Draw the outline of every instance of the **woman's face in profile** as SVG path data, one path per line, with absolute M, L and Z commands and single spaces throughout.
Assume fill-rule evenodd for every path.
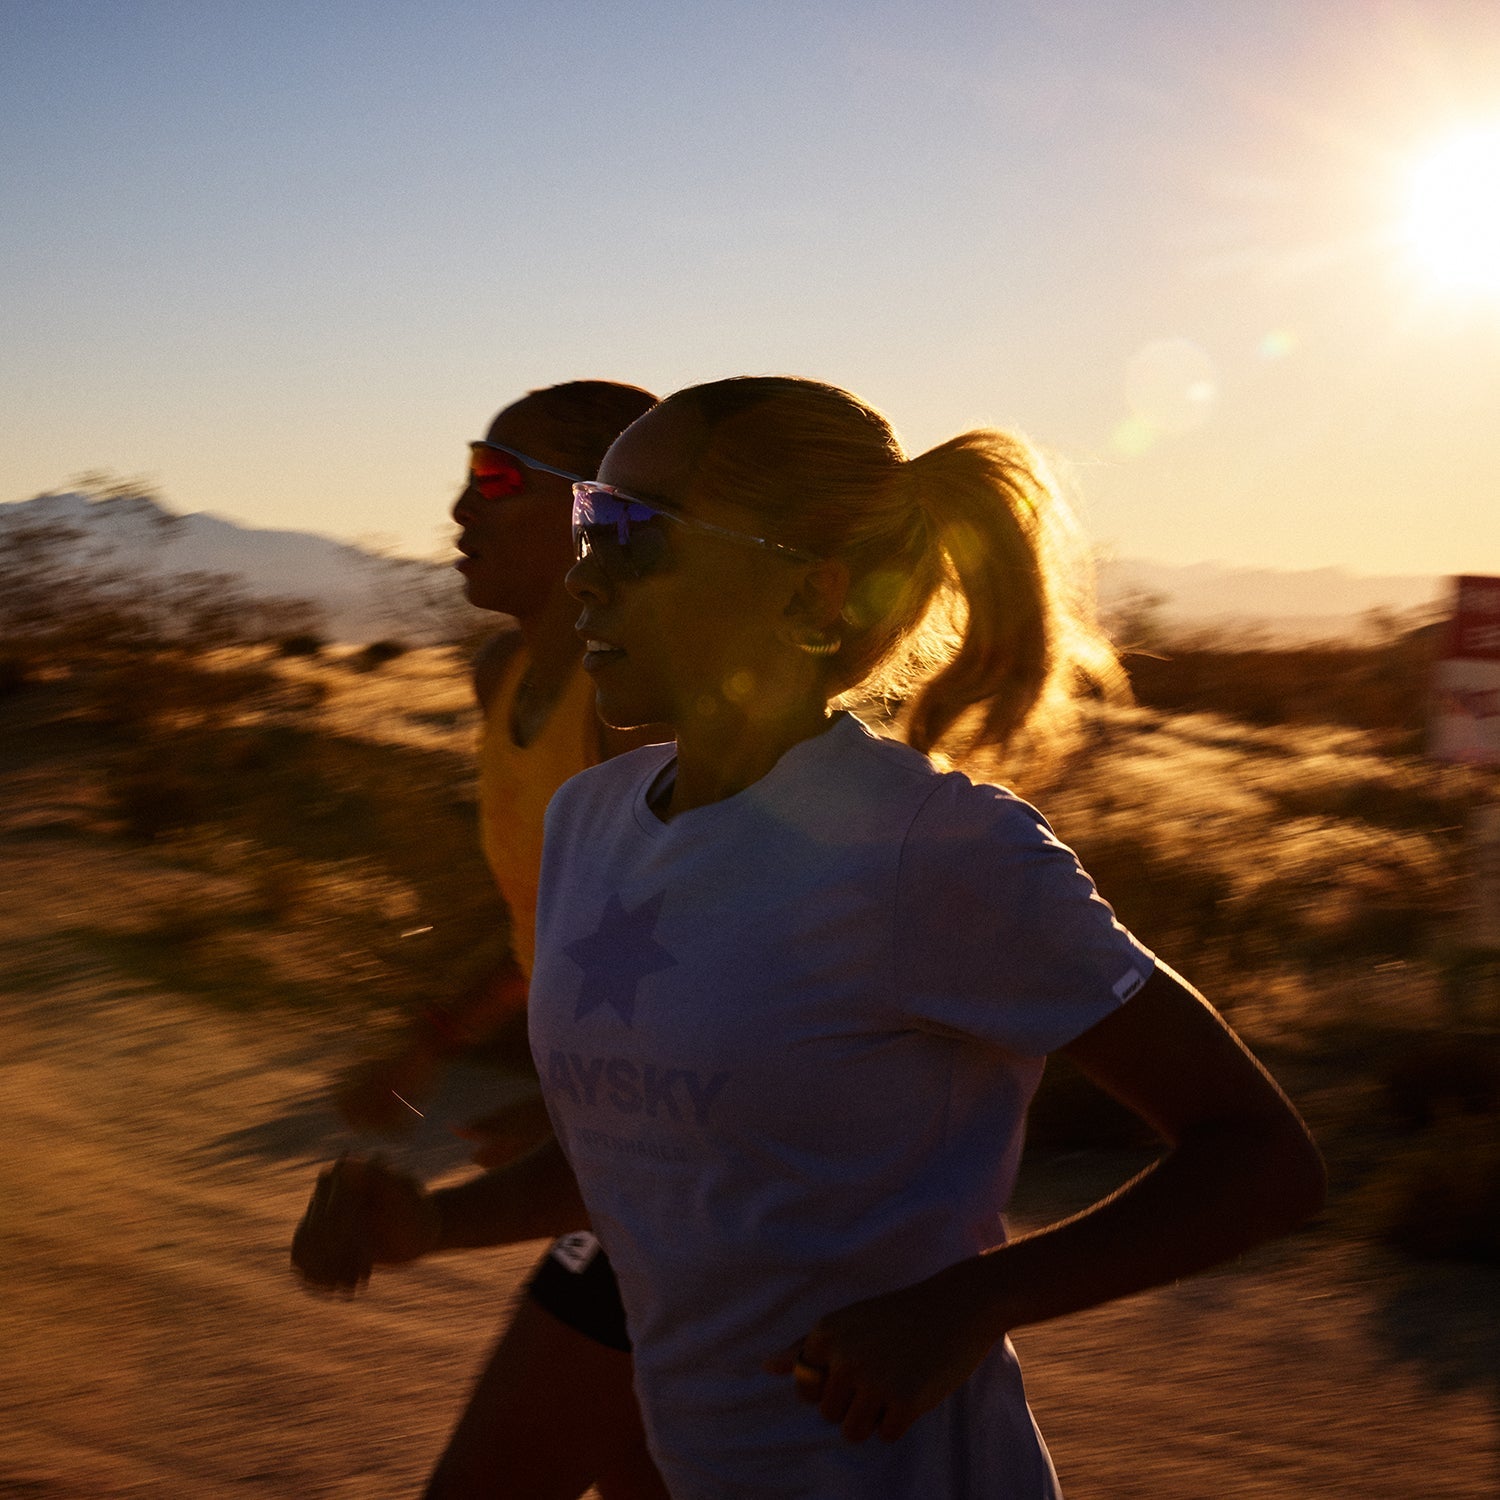
M 778 623 L 794 588 L 795 566 L 763 549 L 661 520 L 652 522 L 651 567 L 636 578 L 603 565 L 595 553 L 581 558 L 568 575 L 568 587 L 582 606 L 578 629 L 586 642 L 585 666 L 595 680 L 599 712 L 607 724 L 622 728 L 657 722 L 676 725 L 752 709 L 783 648 L 778 639 Z M 666 404 L 642 416 L 613 444 L 600 468 L 599 481 L 682 516 L 753 534 L 755 519 L 737 507 L 708 501 L 693 491 L 690 462 L 702 445 L 695 415 Z
M 559 587 L 572 561 L 570 533 L 570 486 L 564 478 L 519 465 L 523 487 L 516 493 L 487 499 L 468 483 L 451 511 L 461 530 L 456 544 L 463 555 L 458 567 L 464 578 L 466 598 L 477 607 L 525 618 L 537 616 Z M 560 467 L 567 467 L 547 446 L 539 424 L 530 416 L 524 402 L 500 412 L 487 432 L 487 440 Z

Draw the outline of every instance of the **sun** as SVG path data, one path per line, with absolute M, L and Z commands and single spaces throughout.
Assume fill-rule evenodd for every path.
M 1420 270 L 1439 289 L 1454 293 L 1500 297 L 1500 121 L 1449 136 L 1418 161 L 1410 177 L 1405 230 L 1408 246 Z

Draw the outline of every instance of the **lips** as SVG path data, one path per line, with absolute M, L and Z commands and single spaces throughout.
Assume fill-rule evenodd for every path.
M 465 574 L 471 571 L 472 565 L 480 556 L 480 551 L 466 533 L 461 533 L 454 541 L 455 550 L 461 555 L 453 562 L 454 569 Z
M 578 633 L 582 639 L 584 648 L 583 665 L 586 671 L 595 672 L 626 656 L 624 649 L 601 637 L 590 634 L 581 628 Z

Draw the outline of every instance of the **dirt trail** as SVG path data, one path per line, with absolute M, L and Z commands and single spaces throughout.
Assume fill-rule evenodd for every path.
M 152 872 L 127 850 L 71 832 L 63 814 L 0 843 L 0 1094 L 7 1139 L 0 1163 L 0 1497 L 399 1497 L 415 1493 L 533 1249 L 452 1258 L 381 1279 L 358 1301 L 315 1301 L 293 1285 L 285 1247 L 316 1165 L 349 1143 L 320 1100 L 324 1082 L 353 1039 L 324 1025 L 227 1014 L 128 978 L 68 938 L 83 923 L 126 910 Z M 1397 1263 L 1325 1230 L 1239 1268 L 1017 1337 L 1038 1416 L 1072 1500 L 1232 1500 L 1315 1495 L 1363 1500 L 1476 1499 L 1500 1493 L 1495 1424 L 1500 1385 L 1495 1275 L 1455 1270 L 1409 1275 Z M 435 1123 L 399 1154 L 427 1173 L 459 1168 L 462 1151 Z M 1036 1203 L 1079 1191 L 1068 1163 L 1054 1163 L 1032 1184 Z M 461 1118 L 469 1103 L 455 1093 L 435 1113 Z
M 415 1492 L 530 1255 L 525 1248 L 463 1257 L 385 1279 L 376 1295 L 350 1301 L 313 1299 L 297 1288 L 285 1250 L 317 1164 L 351 1144 L 320 1097 L 335 1061 L 352 1055 L 352 1039 L 312 1026 L 229 1015 L 135 985 L 84 957 L 55 948 L 40 962 L 46 926 L 66 931 L 112 902 L 122 880 L 150 878 L 122 853 L 49 840 L 12 848 L 0 868 L 0 942 L 11 960 L 0 1027 L 0 1090 L 9 1137 L 0 1164 L 4 1227 L 0 1321 L 0 1496 L 397 1496 Z M 461 1148 L 434 1128 L 395 1153 L 429 1173 L 462 1162 Z

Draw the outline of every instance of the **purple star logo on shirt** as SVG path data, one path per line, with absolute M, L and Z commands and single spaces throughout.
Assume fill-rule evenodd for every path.
M 567 945 L 563 951 L 585 972 L 574 1012 L 576 1022 L 603 1006 L 610 1006 L 627 1026 L 632 1026 L 637 991 L 640 980 L 650 974 L 676 966 L 677 960 L 654 939 L 653 934 L 666 893 L 662 892 L 628 911 L 616 894 L 609 897 L 596 932 Z

